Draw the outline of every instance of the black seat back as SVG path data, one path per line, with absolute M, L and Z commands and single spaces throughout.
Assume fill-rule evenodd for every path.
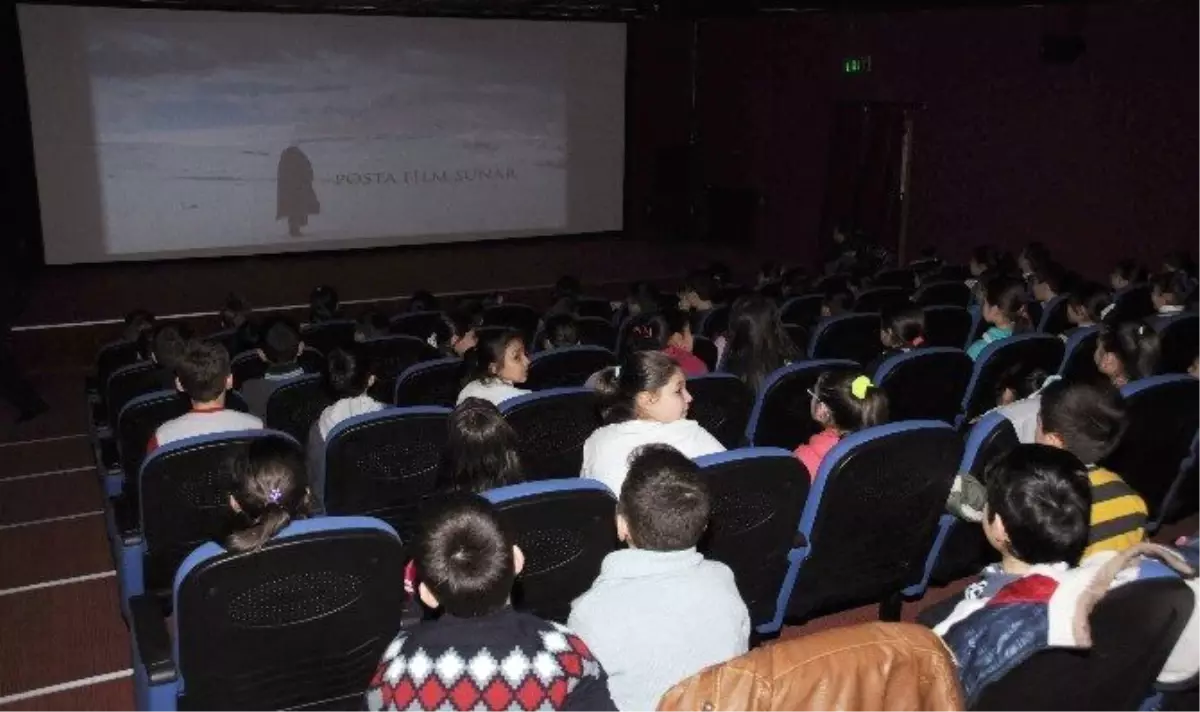
M 925 343 L 930 346 L 963 349 L 971 333 L 973 322 L 972 314 L 965 308 L 957 306 L 934 305 L 923 308 L 925 324 Z
M 858 313 L 886 313 L 903 308 L 910 304 L 907 290 L 894 287 L 879 287 L 864 290 L 855 298 L 854 311 Z
M 324 354 L 336 348 L 350 348 L 355 342 L 355 333 L 357 326 L 353 320 L 340 319 L 304 325 L 299 333 L 306 346 L 310 347 Z
M 1070 332 L 1064 347 L 1064 357 L 1059 369 L 1059 374 L 1067 381 L 1073 383 L 1094 382 L 1105 377 L 1099 372 L 1095 362 L 1095 352 L 1099 334 L 1099 327 L 1095 326 L 1077 328 Z
M 873 378 L 875 383 L 884 390 L 888 397 L 889 419 L 894 422 L 904 420 L 937 420 L 954 424 L 975 365 L 964 352 L 958 349 L 932 347 L 917 349 L 890 357 L 882 363 Z
M 818 614 L 882 600 L 921 580 L 937 526 L 961 458 L 962 440 L 949 425 L 927 421 L 909 421 L 870 428 L 845 437 L 823 460 L 800 523 L 800 530 L 806 533 L 810 550 L 798 572 L 788 605 L 788 614 L 802 620 Z
M 402 538 L 413 533 L 421 502 L 437 490 L 443 452 L 446 446 L 449 409 L 437 407 L 413 407 L 392 409 L 353 418 L 339 424 L 330 430 L 325 450 L 325 506 L 328 513 L 344 515 L 369 515 L 385 520 L 399 531 Z
M 124 406 L 136 397 L 157 391 L 172 388 L 171 377 L 153 361 L 140 361 L 119 368 L 109 376 L 105 388 L 108 424 L 116 426 L 119 415 Z
M 135 341 L 117 341 L 103 345 L 97 354 L 95 367 L 96 373 L 96 382 L 102 398 L 107 398 L 107 386 L 109 377 L 119 368 L 133 364 L 139 361 L 139 344 Z
M 791 298 L 782 305 L 780 312 L 781 323 L 812 327 L 820 319 L 824 298 L 823 294 L 808 294 Z
M 880 318 L 878 313 L 854 313 L 827 318 L 819 323 L 812 334 L 810 341 L 809 357 L 813 359 L 847 359 L 864 365 L 877 357 L 882 350 L 880 338 Z
M 540 319 L 538 312 L 529 306 L 521 304 L 503 304 L 486 308 L 483 312 L 483 326 L 499 326 L 515 329 L 521 332 L 527 345 L 532 352 L 533 338 L 538 326 Z
M 1048 334 L 1057 335 L 1062 333 L 1071 327 L 1068 315 L 1069 299 L 1068 295 L 1060 295 L 1051 299 L 1044 304 L 1038 325 L 1038 331 Z
M 1151 287 L 1146 284 L 1137 284 L 1128 287 L 1116 293 L 1110 311 L 1104 316 L 1103 321 L 1108 324 L 1119 324 L 1129 321 L 1136 321 L 1151 316 L 1155 313 L 1155 308 L 1151 298 Z
M 443 313 L 439 311 L 422 311 L 405 313 L 392 317 L 389 323 L 389 329 L 393 334 L 410 336 L 426 341 L 433 335 L 438 343 L 445 343 L 451 336 L 450 329 L 445 320 Z
M 576 328 L 580 344 L 585 345 L 599 346 L 611 350 L 616 350 L 616 331 L 609 318 L 602 318 L 595 316 L 581 316 L 576 321 Z
M 515 607 L 553 621 L 565 622 L 570 612 L 571 602 L 590 588 L 597 575 L 604 557 L 616 548 L 615 510 L 616 501 L 612 493 L 602 484 L 586 477 L 511 485 L 486 492 L 484 496 L 495 504 L 503 524 L 512 534 L 525 556 L 525 565 L 514 586 L 513 603 Z
M 177 391 L 160 390 L 145 394 L 129 401 L 122 410 L 114 423 L 121 468 L 124 474 L 123 492 L 127 496 L 136 496 L 138 473 L 147 453 L 148 446 L 158 427 L 167 421 L 187 413 L 191 406 L 187 396 Z
M 912 291 L 915 285 L 915 271 L 911 268 L 895 268 L 879 271 L 871 280 L 871 284 L 877 288 L 888 287 L 898 288 L 902 290 Z
M 763 447 L 777 447 L 793 450 L 823 428 L 812 419 L 810 390 L 814 387 L 819 376 L 826 371 L 849 372 L 860 370 L 860 366 L 852 361 L 833 359 L 802 362 L 779 369 L 768 377 L 756 399 L 747 428 L 746 437 L 747 444 Z
M 415 363 L 441 358 L 441 354 L 432 346 L 423 340 L 412 336 L 398 335 L 373 339 L 362 342 L 361 347 L 372 365 L 376 381 L 369 391 L 372 396 L 381 402 L 388 402 L 393 395 L 397 376 Z
M 362 706 L 363 692 L 384 651 L 399 630 L 404 603 L 403 572 L 408 556 L 400 540 L 380 523 L 360 518 L 323 518 L 296 522 L 256 553 L 212 555 L 181 572 L 181 583 L 176 593 L 177 663 L 184 683 L 178 709 L 350 709 Z
M 319 417 L 324 409 L 333 403 L 334 399 L 321 375 L 309 375 L 285 383 L 271 393 L 267 401 L 264 420 L 266 427 L 285 432 L 301 443 L 306 442 L 312 425 Z
M 726 332 L 728 328 L 730 312 L 730 307 L 727 305 L 716 305 L 705 314 L 700 325 L 699 335 L 705 336 L 710 339 L 714 339 Z
M 973 375 L 963 402 L 963 418 L 969 420 L 997 406 L 996 388 L 1001 377 L 1012 367 L 1018 364 L 1030 368 L 1038 367 L 1049 373 L 1055 373 L 1061 365 L 1064 352 L 1064 342 L 1056 336 L 1037 333 L 1026 333 L 1017 335 L 991 343 L 981 351 L 975 362 Z
M 695 356 L 704 362 L 710 373 L 716 371 L 718 358 L 718 349 L 713 341 L 703 336 L 695 336 L 693 340 L 693 347 L 692 351 Z
M 1194 595 L 1185 583 L 1175 578 L 1161 578 L 1125 584 L 1109 591 L 1093 610 L 1089 619 L 1093 644 L 1089 650 L 1049 649 L 1037 652 L 999 679 L 985 686 L 966 700 L 969 710 L 1079 710 L 1102 709 L 1136 710 L 1151 693 L 1156 679 L 1188 621 L 1195 604 Z
M 1181 465 L 1189 454 L 1200 423 L 1200 381 L 1190 376 L 1171 374 L 1141 379 L 1121 388 L 1128 412 L 1128 426 L 1116 450 L 1104 460 L 1104 466 L 1120 476 L 1145 499 L 1152 522 L 1172 513 L 1168 495 L 1181 474 Z M 1185 503 L 1194 511 L 1195 501 Z
M 788 569 L 788 553 L 794 546 L 797 525 L 810 489 L 810 479 L 803 466 L 791 452 L 775 448 L 747 448 L 698 458 L 697 463 L 710 494 L 711 512 L 709 525 L 700 544 L 700 549 L 708 558 L 723 562 L 733 571 L 739 591 L 749 610 L 752 624 L 756 625 L 770 621 L 775 612 L 778 593 Z
M 531 359 L 524 388 L 535 390 L 565 387 L 582 387 L 592 374 L 616 364 L 616 359 L 612 352 L 599 346 L 577 346 L 557 349 L 540 353 Z
M 256 351 L 246 351 L 233 357 L 231 364 L 231 371 L 234 383 L 234 388 L 239 388 L 248 381 L 263 378 L 267 371 L 268 365 Z M 308 374 L 318 374 L 324 372 L 327 363 L 323 352 L 311 347 L 306 344 L 297 360 L 298 365 Z
M 266 438 L 276 438 L 286 441 L 299 450 L 299 444 L 284 433 L 260 430 L 218 434 L 185 439 L 162 447 L 147 457 L 138 476 L 141 496 L 140 507 L 141 530 L 146 544 L 143 567 L 145 590 L 161 594 L 170 590 L 175 572 L 190 552 L 203 543 L 223 538 L 230 530 L 233 514 L 229 504 L 229 496 L 234 486 L 233 469 L 234 459 L 256 441 Z
M 1159 373 L 1187 373 L 1200 352 L 1200 317 L 1193 313 L 1176 315 L 1160 321 L 1157 327 L 1160 340 L 1160 354 Z
M 712 373 L 701 376 L 688 378 L 687 387 L 693 398 L 687 417 L 696 421 L 701 425 L 728 449 L 739 447 L 742 441 L 754 402 L 753 395 L 743 382 L 732 374 Z
M 913 294 L 912 301 L 921 307 L 942 306 L 950 306 L 966 308 L 971 300 L 971 292 L 963 281 L 936 281 L 924 284 Z
M 523 466 L 527 480 L 551 479 L 574 476 L 581 472 L 583 444 L 600 424 L 594 391 L 583 388 L 564 388 L 548 390 L 507 400 L 500 405 L 500 410 L 518 435 Z
M 611 323 L 613 312 L 612 306 L 609 300 L 601 298 L 589 297 L 581 297 L 575 301 L 575 312 L 580 319 L 587 318 L 598 318 L 606 322 Z
M 394 389 L 393 403 L 398 406 L 439 406 L 451 408 L 455 406 L 458 394 L 462 387 L 463 361 L 455 356 L 442 359 L 422 362 L 409 367 L 398 376 Z

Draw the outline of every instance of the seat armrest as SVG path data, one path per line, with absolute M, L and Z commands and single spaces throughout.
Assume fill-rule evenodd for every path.
M 178 671 L 172 658 L 172 643 L 166 617 L 157 598 L 152 595 L 140 595 L 130 598 L 130 626 L 135 648 L 138 653 L 136 663 L 142 666 L 150 685 L 161 685 L 175 681 L 178 676 Z
M 102 464 L 105 469 L 111 472 L 120 468 L 120 458 L 116 440 L 112 435 L 107 437 L 99 437 L 98 442 L 99 456 Z
M 125 546 L 132 546 L 137 544 L 141 541 L 142 535 L 140 528 L 139 513 L 133 505 L 132 499 L 124 494 L 110 499 L 116 532 Z

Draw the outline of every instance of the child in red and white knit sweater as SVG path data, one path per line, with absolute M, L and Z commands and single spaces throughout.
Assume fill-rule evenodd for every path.
M 479 495 L 454 495 L 439 505 L 420 528 L 415 560 L 420 579 L 419 596 L 428 607 L 442 610 L 442 617 L 402 632 L 388 646 L 366 693 L 367 707 L 372 710 L 496 710 L 569 709 L 615 710 L 604 670 L 582 640 L 565 627 L 513 609 L 508 601 L 512 585 L 524 562 L 522 553 L 503 532 L 492 505 Z

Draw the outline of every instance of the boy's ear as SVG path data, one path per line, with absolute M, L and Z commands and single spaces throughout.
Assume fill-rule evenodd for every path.
M 299 343 L 297 351 L 297 356 L 298 356 L 303 353 L 303 352 L 305 348 L 305 344 L 303 340 L 302 339 Z
M 376 377 L 373 373 L 368 377 L 367 386 L 369 388 L 375 385 L 376 381 Z
M 228 391 L 233 389 L 234 383 L 233 379 L 232 374 L 228 374 L 225 383 L 225 390 Z M 178 384 L 178 378 L 177 381 Z M 182 390 L 182 388 L 179 389 Z
M 432 609 L 438 608 L 440 604 L 437 598 L 424 582 L 419 584 L 418 593 L 421 601 L 427 606 Z
M 228 500 L 230 508 L 235 512 L 240 513 L 243 511 L 240 505 L 233 494 L 231 493 Z
M 175 386 L 176 390 L 182 393 L 185 392 L 180 380 L 177 376 L 175 379 Z M 230 375 L 230 383 L 232 379 Z
M 630 538 L 628 522 L 625 516 L 620 513 L 616 513 L 616 529 L 619 541 L 626 543 L 630 543 Z
M 525 564 L 525 558 L 523 552 L 518 545 L 514 544 L 513 549 L 514 573 L 518 575 L 522 572 Z
M 268 360 L 264 352 L 261 348 L 257 348 L 259 349 L 255 349 L 255 353 L 258 355 L 259 359 L 265 362 Z
M 1044 444 L 1052 446 L 1056 448 L 1065 450 L 1067 449 L 1064 438 L 1060 434 L 1052 432 L 1043 432 L 1042 438 Z

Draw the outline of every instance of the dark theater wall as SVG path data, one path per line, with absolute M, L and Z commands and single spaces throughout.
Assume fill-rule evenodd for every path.
M 1033 239 L 1044 241 L 1073 266 L 1100 277 L 1116 256 L 1130 255 L 1154 263 L 1170 249 L 1195 249 L 1197 237 L 1197 2 L 1147 2 L 1049 8 L 973 9 L 950 11 L 803 15 L 705 22 L 701 34 L 700 91 L 701 161 L 707 182 L 748 185 L 761 193 L 765 202 L 756 247 L 802 260 L 814 258 L 828 166 L 826 149 L 835 105 L 842 101 L 909 102 L 924 105 L 915 120 L 909 245 L 912 250 L 929 245 L 958 260 L 975 244 L 990 242 L 1015 249 Z M 1077 31 L 1086 39 L 1087 51 L 1071 65 L 1048 64 L 1039 57 L 1043 34 Z M 871 73 L 844 76 L 840 64 L 845 57 L 871 55 Z

